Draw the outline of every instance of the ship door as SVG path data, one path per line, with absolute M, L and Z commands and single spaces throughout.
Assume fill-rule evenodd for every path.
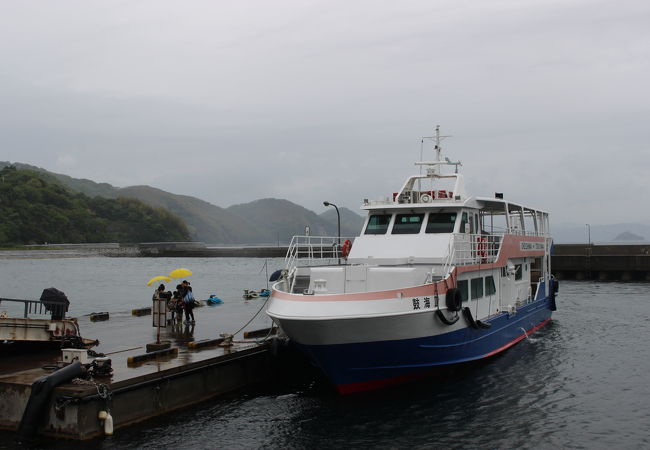
M 464 210 L 460 216 L 460 218 L 457 233 L 454 237 L 454 245 L 456 253 L 456 258 L 460 264 L 467 264 L 470 260 L 472 255 L 471 238 L 471 216 Z
M 499 299 L 500 309 L 504 310 L 506 306 L 510 305 L 514 305 L 513 291 L 514 289 L 514 281 L 513 277 L 509 276 L 507 272 L 507 266 L 502 268 L 501 269 L 499 280 Z

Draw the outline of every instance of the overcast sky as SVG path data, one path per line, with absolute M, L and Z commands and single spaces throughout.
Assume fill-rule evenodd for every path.
M 146 184 L 179 194 L 193 195 L 223 207 L 267 197 L 285 198 L 321 213 L 323 199 L 357 210 L 363 198 L 379 198 L 397 190 L 408 175 L 417 172 L 421 136 L 431 135 L 436 124 L 453 137 L 444 141 L 446 156 L 463 161 L 468 191 L 476 196 L 504 192 L 507 198 L 550 211 L 553 223 L 613 223 L 632 221 L 649 223 L 650 119 L 650 1 L 509 0 L 505 1 L 273 1 L 58 1 L 0 0 L 0 160 L 29 163 L 60 173 L 119 186 Z

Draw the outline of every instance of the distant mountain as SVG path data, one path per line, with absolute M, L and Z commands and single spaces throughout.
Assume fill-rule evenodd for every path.
M 349 209 L 344 207 L 340 207 L 339 211 L 341 218 L 341 235 L 347 237 L 358 236 L 365 220 L 363 217 Z M 320 217 L 329 223 L 336 227 L 337 225 L 337 217 L 336 210 L 331 207 L 320 215 Z
M 117 190 L 117 194 L 121 197 L 135 198 L 153 206 L 164 208 L 176 215 L 186 223 L 193 239 L 211 244 L 248 244 L 265 242 L 263 237 L 259 236 L 264 233 L 263 227 L 237 217 L 224 209 L 194 197 L 174 194 L 148 186 L 133 186 Z
M 621 241 L 619 240 L 628 241 L 641 241 L 645 239 L 643 237 L 626 231 L 620 234 L 613 239 L 616 241 Z
M 288 243 L 294 234 L 303 234 L 308 224 L 312 235 L 337 235 L 335 208 L 329 208 L 319 215 L 287 200 L 273 199 L 264 199 L 224 208 L 209 203 L 194 197 L 178 195 L 147 186 L 137 186 L 118 188 L 106 183 L 96 183 L 90 180 L 73 178 L 66 175 L 54 173 L 28 164 L 0 162 L 0 168 L 10 165 L 39 172 L 46 181 L 59 184 L 72 192 L 80 192 L 91 197 L 117 198 L 121 197 L 136 198 L 152 206 L 164 208 L 181 218 L 187 225 L 193 240 L 219 245 L 264 244 Z M 623 223 L 607 225 L 591 225 L 591 241 L 595 243 L 620 242 L 633 242 L 619 237 L 623 233 L 630 233 L 638 241 L 650 239 L 650 225 L 635 223 Z M 586 243 L 589 237 L 589 231 L 586 225 L 566 224 L 553 225 L 551 230 L 555 243 Z M 355 236 L 360 230 L 365 218 L 344 207 L 339 208 L 341 215 L 341 236 Z
M 310 235 L 319 235 L 336 236 L 336 227 L 313 212 L 303 207 L 286 200 L 271 198 L 265 198 L 248 203 L 230 206 L 227 211 L 251 223 L 258 224 L 260 228 L 259 242 L 270 243 L 275 243 L 279 240 L 282 244 L 289 242 L 294 235 L 305 235 L 305 226 L 310 226 Z
M 115 198 L 134 198 L 156 208 L 162 208 L 181 218 L 189 230 L 192 240 L 219 245 L 275 244 L 279 242 L 283 244 L 289 243 L 293 235 L 303 235 L 308 224 L 312 235 L 336 235 L 336 214 L 334 210 L 327 211 L 320 216 L 310 210 L 286 200 L 276 199 L 264 199 L 224 208 L 209 203 L 194 197 L 174 194 L 148 186 L 132 186 L 124 188 L 118 188 L 106 183 L 96 183 L 90 180 L 73 178 L 66 175 L 54 173 L 38 167 L 20 163 L 0 162 L 0 168 L 10 165 L 39 172 L 49 182 L 58 184 L 73 192 L 80 192 L 90 197 Z M 346 208 L 341 208 L 341 236 L 357 235 L 364 219 Z

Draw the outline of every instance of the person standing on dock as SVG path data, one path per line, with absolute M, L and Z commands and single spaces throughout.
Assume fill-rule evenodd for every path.
M 192 292 L 192 288 L 187 280 L 183 280 L 181 284 L 183 288 L 183 300 L 185 312 L 186 323 L 194 325 L 195 323 L 195 319 L 193 311 L 194 307 L 195 299 Z
M 152 299 L 154 301 L 156 301 L 162 298 L 162 295 L 160 294 L 163 294 L 165 289 L 165 285 L 164 284 L 160 284 L 159 286 L 154 292 Z
M 175 320 L 182 321 L 183 309 L 182 300 L 178 291 L 178 287 L 181 285 L 178 285 L 176 289 L 173 293 L 171 300 L 169 300 L 168 305 L 168 309 L 171 313 L 171 322 L 173 326 Z

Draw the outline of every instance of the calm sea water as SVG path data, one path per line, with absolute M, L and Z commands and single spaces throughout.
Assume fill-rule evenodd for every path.
M 502 354 L 480 364 L 439 378 L 356 396 L 339 397 L 322 381 L 308 377 L 284 384 L 268 386 L 214 400 L 118 431 L 113 437 L 74 446 L 84 448 L 389 448 L 650 448 L 650 345 L 650 284 L 579 282 L 563 281 L 556 314 L 549 325 Z M 99 309 L 121 310 L 150 297 L 150 288 L 140 286 L 149 277 L 181 266 L 193 269 L 192 284 L 216 293 L 233 305 L 227 310 L 243 319 L 250 309 L 239 309 L 242 287 L 259 288 L 265 286 L 262 259 L 116 259 L 88 258 L 84 259 L 0 261 L 2 296 L 36 296 L 44 286 L 54 285 L 67 292 L 73 303 L 73 312 L 84 313 Z M 46 447 L 67 448 L 70 443 L 51 443 Z M 281 266 L 281 260 L 272 260 L 270 266 Z M 3 434 L 5 445 L 8 440 L 10 435 Z

